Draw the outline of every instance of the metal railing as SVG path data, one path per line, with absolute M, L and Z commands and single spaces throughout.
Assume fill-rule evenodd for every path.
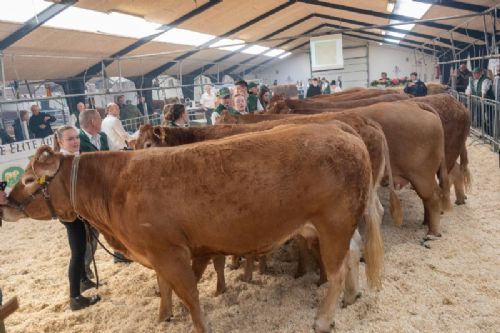
M 476 96 L 470 96 L 463 93 L 459 93 L 456 91 L 451 91 L 451 94 L 465 106 L 469 112 L 471 119 L 471 133 L 475 135 L 484 141 L 490 143 L 494 151 L 496 152 L 500 150 L 500 102 L 494 100 L 483 98 Z

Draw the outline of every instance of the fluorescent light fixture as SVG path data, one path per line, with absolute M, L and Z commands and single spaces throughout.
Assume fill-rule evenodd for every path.
M 279 59 L 283 59 L 291 55 L 293 53 L 289 52 L 287 52 L 285 53 L 280 56 L 279 55 Z
M 3 21 L 19 22 L 23 22 L 23 23 L 53 4 L 49 1 L 35 0 L 16 0 L 12 1 L 6 0 L 0 0 L 0 20 Z
M 381 34 L 384 35 L 386 35 L 386 31 L 385 30 L 381 30 Z
M 400 41 L 398 40 L 393 39 L 389 38 L 385 38 L 384 41 L 395 44 L 399 44 Z
M 286 51 L 282 49 L 271 49 L 271 50 L 265 53 L 264 56 L 272 57 L 276 57 L 280 55 Z
M 233 52 L 238 50 L 244 47 L 245 45 L 243 40 L 237 39 L 227 39 L 223 39 L 218 41 L 211 45 L 210 44 L 210 48 L 218 48 L 222 50 L 231 51 Z M 238 44 L 240 45 L 230 46 L 234 44 Z
M 165 33 L 155 38 L 154 41 L 186 45 L 194 46 L 198 46 L 203 44 L 215 38 L 215 36 L 207 34 L 196 32 L 184 29 L 173 28 Z
M 258 45 L 254 45 L 246 49 L 242 50 L 242 53 L 251 54 L 257 55 L 269 50 L 269 47 L 265 47 Z
M 380 45 L 380 46 L 384 44 L 381 42 L 379 42 L 378 45 Z
M 51 27 L 97 33 L 101 33 L 134 38 L 140 38 L 158 32 L 159 24 L 148 22 L 143 19 L 136 16 L 129 15 L 115 12 L 105 13 L 74 7 L 70 7 L 60 13 L 45 23 L 44 26 Z

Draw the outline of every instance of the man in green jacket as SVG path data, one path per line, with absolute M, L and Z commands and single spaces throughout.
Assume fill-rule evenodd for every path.
M 212 124 L 216 124 L 217 119 L 222 113 L 225 110 L 232 114 L 237 115 L 238 113 L 231 105 L 231 94 L 229 88 L 225 87 L 223 87 L 218 91 L 216 95 L 218 98 L 218 104 L 216 108 L 214 110 L 211 117 L 212 121 Z
M 254 82 L 249 82 L 248 87 L 247 108 L 248 112 L 252 113 L 257 111 L 261 111 L 264 109 L 263 108 L 258 98 L 258 84 Z
M 103 132 L 101 132 L 101 126 L 102 120 L 99 113 L 95 110 L 89 109 L 91 110 L 86 110 L 80 113 L 79 118 L 80 125 L 81 127 L 79 135 L 80 139 L 80 153 L 84 153 L 102 151 L 109 151 L 109 147 L 107 135 Z M 91 237 L 91 242 L 87 244 L 87 249 L 85 255 L 85 269 L 88 277 L 92 277 L 93 275 L 90 266 L 92 262 L 92 258 L 95 253 L 97 246 L 97 242 L 96 238 L 99 234 L 97 230 L 91 228 L 96 237 Z M 115 252 L 115 262 L 129 262 L 131 261 L 124 257 L 121 253 Z

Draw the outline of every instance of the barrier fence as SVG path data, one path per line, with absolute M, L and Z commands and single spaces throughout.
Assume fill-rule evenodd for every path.
M 484 141 L 489 143 L 492 145 L 492 149 L 497 153 L 500 149 L 500 102 L 494 100 L 482 98 L 475 96 L 470 96 L 463 93 L 459 93 L 456 91 L 451 91 L 451 94 L 465 106 L 469 112 L 471 119 L 471 133 L 475 135 Z

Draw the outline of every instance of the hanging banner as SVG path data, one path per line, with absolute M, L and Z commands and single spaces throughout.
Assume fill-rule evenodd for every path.
M 1 181 L 7 181 L 7 188 L 11 188 L 20 180 L 29 161 L 39 147 L 45 145 L 53 146 L 53 137 L 52 135 L 42 139 L 33 139 L 11 143 L 10 144 L 0 145 L 0 175 Z

